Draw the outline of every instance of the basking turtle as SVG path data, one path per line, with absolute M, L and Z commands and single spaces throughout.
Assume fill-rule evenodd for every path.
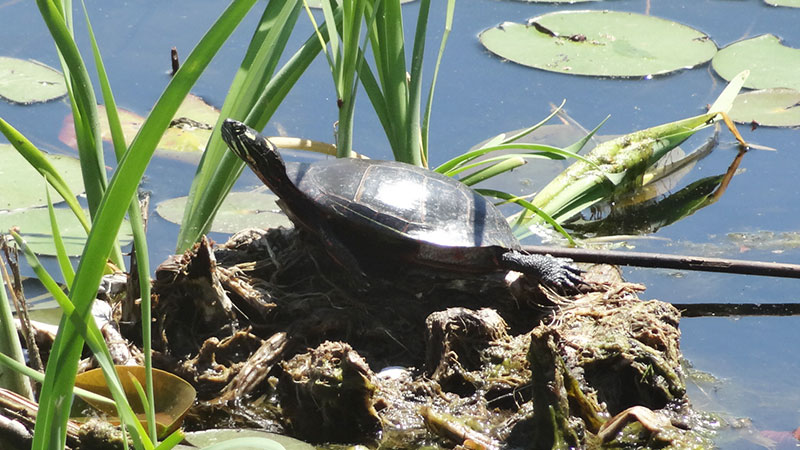
M 381 263 L 404 261 L 420 266 L 434 267 L 454 272 L 486 273 L 513 270 L 532 276 L 552 287 L 573 289 L 581 280 L 577 269 L 564 260 L 545 255 L 523 253 L 506 220 L 492 203 L 455 179 L 412 165 L 391 161 L 351 159 L 334 159 L 287 167 L 273 144 L 255 131 L 237 120 L 227 119 L 221 129 L 223 139 L 234 153 L 239 156 L 280 199 L 279 204 L 296 226 L 320 238 L 331 257 L 343 266 L 363 274 L 361 268 L 368 262 Z

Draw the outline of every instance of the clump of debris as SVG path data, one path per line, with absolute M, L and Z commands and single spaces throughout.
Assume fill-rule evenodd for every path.
M 635 295 L 643 286 L 624 282 L 615 268 L 605 265 L 585 266 L 588 291 L 567 299 L 526 280 L 502 275 L 476 277 L 399 268 L 389 277 L 372 278 L 365 286 L 332 262 L 325 252 L 291 229 L 242 231 L 217 248 L 206 242 L 160 266 L 154 290 L 157 300 L 155 314 L 161 365 L 195 384 L 202 399 L 190 426 L 207 428 L 209 417 L 224 418 L 218 426 L 254 426 L 288 434 L 313 443 L 358 443 L 408 449 L 426 445 L 496 448 L 505 445 L 536 448 L 579 447 L 598 444 L 664 447 L 696 445 L 701 437 L 691 431 L 696 420 L 686 400 L 679 345 L 679 312 L 666 302 L 641 300 Z

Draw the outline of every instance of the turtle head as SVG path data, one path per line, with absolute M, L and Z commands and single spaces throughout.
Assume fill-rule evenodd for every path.
M 290 183 L 283 160 L 274 144 L 253 129 L 241 122 L 228 118 L 223 123 L 221 127 L 222 138 L 230 149 L 234 153 L 248 165 L 258 177 L 274 191 L 280 190 L 281 186 Z

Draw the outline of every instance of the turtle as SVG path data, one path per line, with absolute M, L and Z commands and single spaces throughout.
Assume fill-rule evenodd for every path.
M 506 220 L 494 204 L 456 179 L 416 166 L 400 162 L 368 159 L 337 158 L 286 166 L 274 143 L 241 122 L 226 118 L 221 127 L 221 135 L 230 150 L 243 160 L 279 199 L 278 203 L 296 227 L 318 237 L 329 255 L 340 265 L 364 276 L 363 267 L 408 263 L 418 267 L 429 267 L 458 274 L 467 273 L 484 274 L 514 270 L 533 277 L 544 285 L 561 290 L 575 290 L 577 284 L 582 284 L 581 273 L 569 260 L 542 254 L 525 253 Z

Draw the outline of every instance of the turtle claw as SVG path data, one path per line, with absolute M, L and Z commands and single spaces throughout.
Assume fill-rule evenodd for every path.
M 587 283 L 582 277 L 584 271 L 573 265 L 573 261 L 568 258 L 551 258 L 556 261 L 558 265 L 539 279 L 543 284 L 560 289 L 565 292 L 578 292 L 581 285 L 587 285 Z
M 578 286 L 586 284 L 582 277 L 583 271 L 573 265 L 573 260 L 566 258 L 555 258 L 550 255 L 534 254 L 527 254 L 513 250 L 505 253 L 500 257 L 504 268 L 521 272 L 527 275 L 534 276 L 544 285 L 563 292 L 578 292 Z

